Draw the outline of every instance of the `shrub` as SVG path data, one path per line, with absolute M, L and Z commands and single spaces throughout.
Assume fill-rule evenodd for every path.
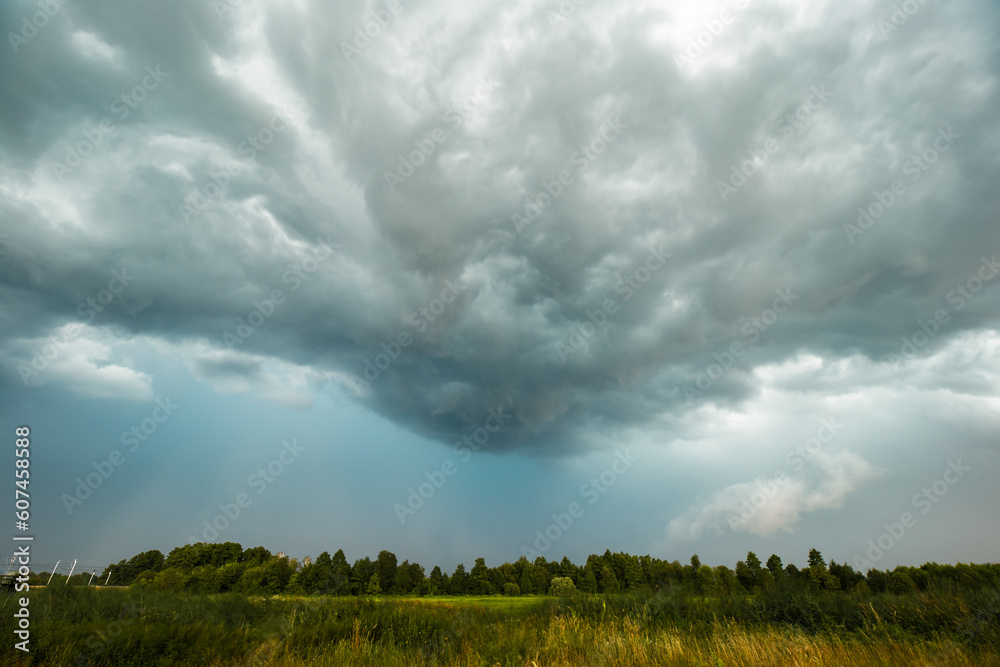
M 549 589 L 549 595 L 561 597 L 569 596 L 577 592 L 576 586 L 570 577 L 553 577 Z

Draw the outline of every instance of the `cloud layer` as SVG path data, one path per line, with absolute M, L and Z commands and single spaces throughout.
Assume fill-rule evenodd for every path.
M 278 405 L 309 408 L 320 394 L 351 401 L 417 435 L 447 444 L 462 438 L 500 406 L 515 417 L 490 440 L 490 450 L 558 460 L 635 441 L 696 450 L 698 422 L 709 416 L 782 411 L 771 396 L 876 395 L 903 387 L 940 388 L 943 412 L 996 395 L 999 291 L 1000 130 L 996 7 L 982 0 L 924 3 L 903 18 L 877 2 L 607 3 L 510 3 L 406 2 L 390 17 L 379 3 L 174 2 L 167 5 L 99 1 L 64 4 L 40 26 L 32 23 L 38 5 L 17 1 L 0 8 L 0 24 L 10 43 L 0 56 L 0 233 L 0 390 L 59 386 L 90 398 L 151 402 L 156 380 L 131 354 L 129 345 L 149 345 L 221 394 L 259 393 Z M 778 535 L 811 513 L 839 507 L 882 469 L 866 451 L 846 445 L 817 457 L 813 474 L 791 472 L 779 495 L 739 528 L 755 535 Z M 728 528 L 727 516 L 756 493 L 752 474 L 707 488 L 691 510 L 672 512 L 671 536 L 686 539 Z M 73 326 L 86 331 L 45 362 L 45 347 Z

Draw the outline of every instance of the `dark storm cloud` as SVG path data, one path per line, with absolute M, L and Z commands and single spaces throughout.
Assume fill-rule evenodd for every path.
M 8 337 L 42 338 L 61 323 L 80 320 L 79 304 L 106 287 L 112 272 L 126 266 L 136 278 L 91 324 L 119 331 L 282 359 L 334 373 L 359 402 L 411 428 L 450 443 L 480 425 L 491 407 L 516 415 L 489 446 L 559 454 L 595 445 L 604 436 L 684 415 L 709 401 L 737 407 L 761 389 L 753 369 L 807 352 L 835 359 L 857 353 L 882 360 L 942 307 L 951 316 L 921 355 L 967 331 L 997 326 L 999 280 L 982 282 L 973 295 L 954 297 L 1000 249 L 996 223 L 998 124 L 996 14 L 974 1 L 934 7 L 885 39 L 876 27 L 882 8 L 863 3 L 817 5 L 806 18 L 790 3 L 753 4 L 686 67 L 674 58 L 703 27 L 680 10 L 591 5 L 553 26 L 542 9 L 409 5 L 350 61 L 342 47 L 370 17 L 360 5 L 341 8 L 240 3 L 220 16 L 209 3 L 102 3 L 70 4 L 17 53 L 4 52 L 0 84 L 11 96 L 2 113 L 4 233 L 2 329 Z M 194 363 L 201 375 L 257 378 L 258 363 L 220 357 Z M 97 131 L 104 137 L 71 173 L 56 175 L 53 164 Z M 891 195 L 893 203 L 859 235 L 844 227 Z M 15 31 L 31 5 L 18 2 L 3 9 L 2 32 Z M 142 98 L 124 119 L 111 105 L 139 87 Z M 152 89 L 147 67 L 170 73 Z M 325 257 L 322 242 L 340 244 Z
M 198 375 L 209 378 L 237 378 L 251 380 L 256 379 L 261 374 L 261 366 L 259 362 L 235 358 L 221 358 L 217 359 L 199 359 L 194 363 Z

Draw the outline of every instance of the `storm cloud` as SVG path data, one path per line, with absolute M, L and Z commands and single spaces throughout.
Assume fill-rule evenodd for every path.
M 895 391 L 941 391 L 929 415 L 942 421 L 970 409 L 975 423 L 996 426 L 1000 308 L 998 16 L 995 5 L 982 1 L 904 3 L 753 1 L 731 3 L 398 3 L 234 2 L 103 2 L 5 3 L 0 18 L 8 42 L 0 69 L 0 231 L 0 372 L 3 391 L 56 386 L 90 398 L 152 401 L 156 379 L 126 348 L 146 344 L 219 393 L 258 393 L 279 405 L 308 409 L 320 395 L 357 405 L 421 437 L 451 445 L 500 407 L 514 416 L 490 441 L 489 452 L 557 460 L 610 451 L 624 441 L 682 450 L 702 448 L 704 421 L 722 415 L 771 415 L 788 409 L 786 399 L 823 401 Z M 771 537 L 816 511 L 838 508 L 885 469 L 858 441 L 818 456 L 813 477 L 795 476 L 744 530 Z M 749 498 L 759 471 L 700 487 L 661 518 L 671 538 L 688 540 L 727 526 L 726 514 Z M 68 327 L 84 333 L 59 343 Z

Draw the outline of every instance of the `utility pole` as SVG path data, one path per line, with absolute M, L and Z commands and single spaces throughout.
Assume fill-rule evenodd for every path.
M 68 576 L 67 579 L 67 585 L 69 585 L 69 581 L 72 576 L 74 570 L 77 563 L 77 559 L 74 559 L 74 561 Z
M 110 580 L 111 573 L 111 569 L 109 566 L 109 572 L 108 576 L 106 580 L 105 586 L 107 586 L 109 580 Z
M 57 561 L 47 582 L 46 587 L 51 581 L 51 580 L 55 573 L 61 560 Z

